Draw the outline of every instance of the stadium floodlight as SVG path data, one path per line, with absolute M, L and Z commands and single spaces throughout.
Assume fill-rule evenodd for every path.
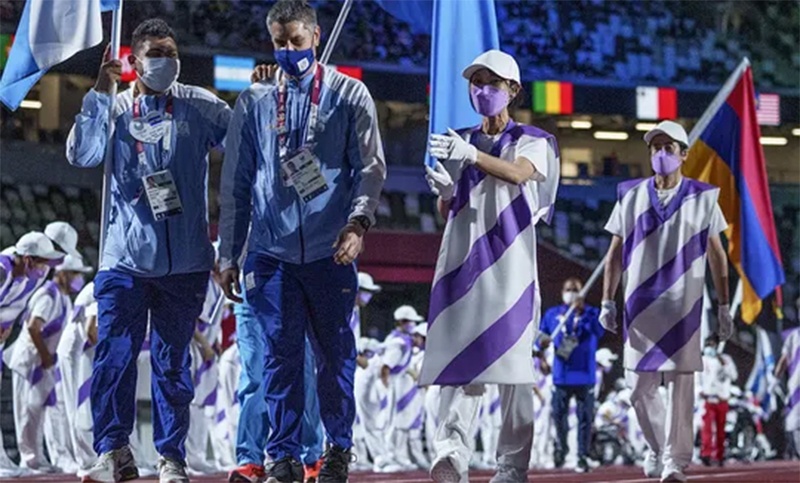
M 635 124 L 635 129 L 638 131 L 646 132 L 651 130 L 655 128 L 657 125 L 656 123 L 640 122 Z
M 784 137 L 769 137 L 762 136 L 760 139 L 760 145 L 779 146 L 783 146 L 788 144 L 788 139 Z
M 792 135 L 800 137 L 800 128 L 795 128 L 793 129 L 792 130 Z
M 593 125 L 591 121 L 583 120 L 574 120 L 570 122 L 570 127 L 574 129 L 591 129 Z
M 593 137 L 598 140 L 627 140 L 629 137 L 628 133 L 619 131 L 596 131 L 593 133 Z
M 21 100 L 20 106 L 21 108 L 26 109 L 41 109 L 42 105 L 42 102 L 37 100 L 30 100 L 26 99 L 22 101 Z

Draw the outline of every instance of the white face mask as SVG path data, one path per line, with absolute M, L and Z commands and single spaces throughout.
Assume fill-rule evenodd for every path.
M 564 304 L 568 305 L 572 305 L 578 297 L 578 292 L 569 291 L 567 292 L 563 292 L 562 295 L 562 299 Z
M 703 350 L 703 354 L 708 357 L 716 357 L 717 353 L 717 352 L 716 348 L 710 346 L 706 346 Z
M 151 89 L 159 93 L 167 91 L 178 78 L 180 71 L 180 60 L 168 57 L 145 57 L 141 60 L 144 73 L 139 77 L 144 84 Z

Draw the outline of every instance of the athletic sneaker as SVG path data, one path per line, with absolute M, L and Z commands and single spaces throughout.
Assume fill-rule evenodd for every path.
M 319 483 L 347 483 L 349 476 L 349 466 L 353 457 L 351 451 L 334 446 L 329 446 L 327 450 L 323 455 L 323 463 L 319 473 L 318 480 Z
M 169 458 L 161 457 L 158 463 L 159 483 L 189 483 L 189 478 L 186 472 L 185 465 L 181 462 Z
M 459 483 L 468 481 L 468 478 L 466 474 L 461 474 L 456 467 L 451 457 L 447 456 L 435 459 L 430 472 L 430 476 L 433 481 L 437 483 Z
M 91 468 L 86 473 L 82 478 L 82 483 L 109 483 L 122 482 L 132 480 L 139 478 L 139 473 L 129 446 L 127 445 L 121 448 L 107 452 L 102 454 Z
M 490 481 L 490 483 L 527 483 L 527 468 L 519 468 L 504 464 L 500 464 L 497 472 Z
M 647 450 L 643 464 L 643 468 L 645 476 L 652 478 L 657 478 L 661 476 L 663 469 L 660 455 L 652 450 Z
M 677 482 L 682 483 L 687 481 L 687 477 L 684 475 L 683 470 L 680 466 L 673 464 L 667 464 L 664 468 L 663 472 L 661 476 L 661 482 Z
M 316 483 L 319 477 L 323 462 L 321 458 L 315 463 L 311 465 L 304 465 L 304 475 L 305 483 Z
M 266 481 L 266 483 L 302 483 L 304 478 L 303 465 L 292 458 L 292 457 L 288 456 L 275 462 L 269 471 L 269 476 Z
M 580 457 L 577 462 L 575 469 L 575 472 L 580 473 L 588 473 L 591 469 L 585 457 Z
M 563 467 L 565 462 L 565 455 L 563 451 L 559 449 L 555 449 L 554 451 L 553 458 L 555 468 L 559 469 Z
M 267 475 L 263 466 L 249 463 L 232 470 L 229 474 L 229 478 L 228 479 L 229 483 L 263 483 L 266 479 Z

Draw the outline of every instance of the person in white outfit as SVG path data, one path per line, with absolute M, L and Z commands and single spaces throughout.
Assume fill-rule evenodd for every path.
M 456 132 L 450 129 L 446 135 L 430 134 L 427 152 L 437 161 L 435 168 L 427 167 L 427 179 L 438 200 L 439 213 L 447 220 L 432 285 L 426 356 L 420 380 L 421 385 L 442 385 L 441 401 L 431 476 L 436 482 L 468 482 L 468 464 L 471 458 L 471 438 L 486 384 L 500 384 L 502 424 L 498 440 L 498 471 L 491 482 L 526 482 L 533 438 L 533 390 L 535 379 L 530 357 L 541 311 L 536 254 L 536 224 L 551 217 L 560 173 L 558 147 L 554 136 L 538 128 L 517 123 L 510 117 L 508 104 L 521 92 L 519 68 L 514 58 L 498 50 L 487 50 L 462 72 L 473 108 L 482 116 L 482 124 Z
M 93 347 L 96 342 L 96 302 L 93 295 L 94 283 L 89 283 L 81 289 L 74 302 L 73 309 L 57 347 L 58 363 L 61 374 L 62 391 L 65 421 L 71 442 L 72 454 L 77 465 L 76 473 L 82 477 L 91 467 L 97 458 L 92 446 L 93 442 L 91 415 L 89 404 L 89 394 L 91 382 L 91 369 L 93 358 Z M 81 283 L 77 282 L 75 288 Z
M 408 432 L 408 448 L 412 463 L 421 469 L 426 469 L 430 466 L 430 462 L 424 451 L 422 438 L 425 415 L 425 388 L 418 388 L 408 406 L 409 414 L 414 416 Z M 413 354 L 410 368 L 406 373 L 412 377 L 416 388 L 425 355 L 425 345 L 428 323 L 418 323 L 412 333 Z
M 479 433 L 483 451 L 481 459 L 476 466 L 480 469 L 495 469 L 497 464 L 496 453 L 498 436 L 502 422 L 500 411 L 500 394 L 497 384 L 486 385 L 486 391 L 484 395 L 480 412 L 481 413 L 479 429 Z
M 57 251 L 46 235 L 40 232 L 31 232 L 22 236 L 15 245 L 3 251 L 0 255 L 0 351 L 7 366 L 13 353 L 13 345 L 4 352 L 2 348 L 13 329 L 14 325 L 26 308 L 29 300 L 38 287 L 44 283 L 51 264 L 58 263 L 65 256 L 63 252 Z M 0 437 L 0 478 L 12 478 L 20 476 L 27 471 L 13 463 L 6 453 Z M 16 401 L 19 397 L 15 394 L 12 398 Z
M 381 373 L 381 379 L 388 383 L 391 391 L 389 400 L 390 414 L 386 445 L 391 448 L 394 455 L 395 463 L 408 470 L 415 469 L 416 465 L 412 463 L 408 448 L 409 432 L 417 416 L 418 411 L 423 403 L 414 404 L 419 394 L 419 388 L 413 374 L 412 365 L 414 353 L 412 334 L 418 323 L 424 320 L 413 307 L 406 305 L 397 308 L 394 313 L 395 328 L 384 341 L 383 366 Z
M 775 375 L 778 380 L 782 377 L 784 371 L 788 369 L 787 398 L 785 417 L 785 432 L 793 439 L 796 456 L 800 456 L 800 328 L 796 328 L 792 330 L 784 343 L 779 361 L 774 371 Z M 800 313 L 800 303 L 798 303 L 798 313 Z
M 688 154 L 688 136 L 680 124 L 665 120 L 644 135 L 655 177 L 625 181 L 617 188 L 617 203 L 605 228 L 613 237 L 606 257 L 601 322 L 608 331 L 617 329 L 615 294 L 622 279 L 624 294 L 623 328 L 625 377 L 632 391 L 631 400 L 650 450 L 645 460 L 644 473 L 650 477 L 661 476 L 662 481 L 686 481 L 684 470 L 691 460 L 693 444 L 692 411 L 694 399 L 694 372 L 702 370 L 700 331 L 707 257 L 719 301 L 718 332 L 723 340 L 729 337 L 734 327 L 728 306 L 729 298 L 727 257 L 719 235 L 727 225 L 718 204 L 719 188 L 682 176 L 680 168 Z M 657 392 L 662 381 L 666 386 L 669 401 L 666 408 Z
M 535 468 L 551 469 L 555 467 L 554 454 L 555 448 L 554 444 L 556 436 L 552 418 L 552 398 L 554 386 L 552 372 L 555 354 L 553 345 L 549 344 L 543 351 L 539 346 L 534 347 L 534 357 L 533 361 L 536 380 L 534 387 L 534 421 L 536 422 L 534 430 L 534 450 L 532 451 L 531 466 Z
M 721 352 L 719 346 L 719 337 L 715 334 L 711 334 L 706 339 L 703 354 L 703 370 L 700 374 L 700 396 L 704 404 L 704 412 L 701 433 L 701 448 L 700 457 L 704 465 L 710 466 L 713 459 L 719 467 L 724 465 L 725 454 L 726 426 L 732 387 L 738 377 L 738 372 L 732 358 L 727 354 Z
M 597 364 L 596 377 L 596 381 L 594 390 L 595 396 L 595 400 L 599 402 L 600 393 L 602 389 L 602 386 L 605 375 L 611 371 L 614 363 L 619 357 L 606 347 L 598 349 L 595 356 Z
M 215 423 L 212 435 L 212 442 L 218 468 L 228 471 L 236 467 L 236 439 L 239 417 L 239 404 L 237 392 L 241 370 L 241 363 L 238 346 L 234 341 L 228 348 L 224 350 L 219 359 L 219 380 Z M 230 301 L 226 301 L 226 310 L 231 310 Z M 235 339 L 235 332 L 231 336 Z
M 91 268 L 83 265 L 80 259 L 67 255 L 61 264 L 56 266 L 53 280 L 47 282 L 34 293 L 29 302 L 29 316 L 13 348 L 8 367 L 13 370 L 12 379 L 15 396 L 13 404 L 18 448 L 22 467 L 44 472 L 58 472 L 58 468 L 47 462 L 44 456 L 45 418 L 52 418 L 56 399 L 56 351 L 62 331 L 72 311 L 71 294 L 83 287 L 76 280 L 82 279 L 84 273 L 90 272 Z M 71 441 L 69 435 L 58 430 L 57 421 L 51 419 L 47 429 L 48 451 L 55 464 L 71 458 Z
M 353 312 L 351 316 L 350 325 L 357 340 L 362 336 L 361 319 L 361 310 L 368 305 L 374 295 L 378 293 L 382 290 L 381 286 L 375 283 L 372 276 L 363 272 L 358 272 L 357 276 L 358 282 L 358 291 Z
M 204 305 L 198 319 L 190 350 L 192 359 L 191 372 L 194 385 L 194 397 L 189 407 L 190 421 L 186 442 L 186 461 L 188 473 L 193 475 L 212 474 L 219 471 L 214 461 L 208 460 L 207 449 L 210 439 L 210 433 L 215 423 L 218 392 L 219 370 L 215 347 L 220 334 L 224 303 L 226 299 L 215 279 L 216 275 L 212 272 L 209 278 Z
M 384 432 L 386 428 L 388 419 L 388 401 L 389 389 L 381 379 L 382 361 L 378 354 L 381 349 L 380 343 L 374 339 L 363 337 L 357 340 L 357 349 L 358 353 L 356 370 L 354 378 L 354 391 L 356 402 L 356 421 L 353 432 L 354 444 L 354 452 L 357 458 L 355 470 L 365 470 L 371 468 L 368 464 L 370 457 L 373 463 L 371 467 L 375 472 L 387 472 L 399 470 L 400 468 L 387 468 L 391 462 L 386 453 Z

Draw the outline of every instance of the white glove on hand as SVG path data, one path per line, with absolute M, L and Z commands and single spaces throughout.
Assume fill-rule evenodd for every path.
M 429 140 L 429 154 L 436 159 L 454 161 L 470 164 L 475 164 L 477 161 L 478 151 L 476 147 L 467 142 L 452 129 L 448 128 L 448 135 L 431 134 Z
M 601 311 L 599 316 L 599 320 L 601 324 L 607 331 L 616 333 L 617 327 L 617 310 L 615 302 L 611 300 L 604 300 L 601 305 Z
M 733 320 L 730 311 L 730 306 L 726 304 L 724 305 L 719 305 L 718 310 L 718 329 L 717 331 L 721 341 L 726 341 L 732 336 L 733 330 Z
M 455 186 L 452 178 L 441 163 L 437 161 L 435 166 L 435 170 L 427 166 L 425 167 L 426 171 L 426 179 L 433 193 L 441 197 L 443 201 L 448 201 L 452 199 L 455 190 Z

